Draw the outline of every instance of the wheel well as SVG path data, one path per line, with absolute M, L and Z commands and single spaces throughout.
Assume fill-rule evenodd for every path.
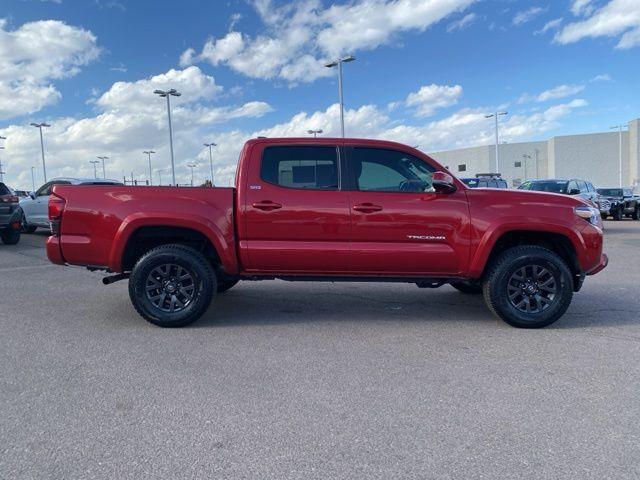
M 199 231 L 187 228 L 164 226 L 152 226 L 148 227 L 142 227 L 135 231 L 130 237 L 124 251 L 122 261 L 122 267 L 123 271 L 130 271 L 140 257 L 150 250 L 158 246 L 168 244 L 179 244 L 191 247 L 204 254 L 206 258 L 210 260 L 213 265 L 220 265 L 220 259 L 214 247 L 206 236 Z
M 537 245 L 548 249 L 559 255 L 568 265 L 573 275 L 580 275 L 581 271 L 577 260 L 577 256 L 571 240 L 567 237 L 561 234 L 547 232 L 525 231 L 512 231 L 502 235 L 495 244 L 490 254 L 485 271 L 491 260 L 504 251 L 515 246 L 530 245 Z

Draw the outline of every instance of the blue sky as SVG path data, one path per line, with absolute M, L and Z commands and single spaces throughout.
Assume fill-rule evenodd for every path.
M 205 179 L 209 167 L 202 141 L 216 141 L 216 183 L 225 184 L 231 179 L 242 142 L 257 133 L 272 136 L 303 135 L 307 128 L 322 128 L 329 134 L 338 134 L 335 72 L 322 67 L 323 61 L 344 53 L 355 53 L 357 61 L 345 66 L 345 97 L 348 135 L 395 139 L 431 151 L 493 142 L 491 124 L 481 114 L 500 108 L 511 112 L 504 121 L 503 140 L 511 142 L 546 138 L 555 135 L 600 131 L 638 116 L 640 101 L 637 94 L 640 75 L 640 6 L 639 0 L 431 0 L 271 1 L 267 0 L 193 1 L 176 2 L 88 0 L 4 0 L 0 20 L 0 85 L 6 96 L 0 99 L 0 135 L 8 137 L 0 154 L 10 185 L 30 187 L 30 165 L 39 168 L 37 132 L 28 123 L 45 120 L 54 125 L 45 132 L 48 175 L 93 175 L 89 161 L 98 155 L 109 155 L 108 177 L 134 174 L 140 180 L 149 176 L 142 150 L 155 149 L 154 169 L 169 169 L 164 104 L 150 92 L 155 88 L 179 88 L 184 95 L 176 102 L 175 124 L 177 169 L 181 183 L 189 176 L 186 164 L 195 160 L 197 179 Z

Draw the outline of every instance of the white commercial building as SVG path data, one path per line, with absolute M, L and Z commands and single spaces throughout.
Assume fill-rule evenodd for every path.
M 578 178 L 591 181 L 598 187 L 618 186 L 620 181 L 620 137 L 619 130 L 601 133 L 561 136 L 553 137 L 546 141 L 500 144 L 498 153 L 499 163 L 499 171 L 510 186 L 517 186 L 523 181 L 538 178 Z M 444 165 L 459 178 L 472 177 L 479 173 L 496 173 L 495 145 L 489 145 L 455 150 L 429 153 L 432 157 Z M 622 167 L 621 174 L 623 186 L 637 186 L 640 182 L 640 119 L 628 122 L 628 128 L 622 131 Z

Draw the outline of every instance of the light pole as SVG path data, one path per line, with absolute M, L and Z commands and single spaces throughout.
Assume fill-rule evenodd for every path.
M 92 164 L 93 164 L 94 172 L 94 178 L 97 179 L 97 169 L 96 165 L 100 163 L 100 161 L 98 160 L 92 160 L 88 162 Z
M 623 129 L 628 128 L 628 125 L 619 125 L 610 127 L 610 129 L 617 129 L 619 132 L 619 186 L 621 189 L 623 185 L 622 176 L 623 178 L 622 171 L 623 160 L 622 151 L 622 137 Z
M 204 146 L 208 147 L 209 151 L 210 163 L 211 183 L 213 187 L 214 184 L 214 172 L 213 168 L 212 151 L 212 147 L 217 146 L 217 144 L 212 142 L 213 143 L 204 143 Z
M 162 174 L 163 170 L 161 169 L 157 169 L 156 171 L 158 174 L 159 180 L 159 184 L 161 187 L 162 183 Z
M 3 182 L 3 176 L 5 172 L 2 169 L 2 163 L 0 158 L 0 182 Z M 6 140 L 6 137 L 2 136 L 0 136 L 0 140 Z M 4 146 L 0 146 L 0 150 L 4 150 Z
M 526 181 L 527 179 L 527 160 L 533 159 L 531 158 L 533 157 L 529 154 L 524 154 L 522 155 L 524 164 L 523 166 L 524 168 L 524 176 L 523 180 Z
M 168 123 L 169 127 L 170 149 L 171 158 L 172 178 L 172 184 L 176 185 L 175 173 L 174 156 L 173 148 L 171 116 L 170 99 L 171 96 L 175 96 L 177 97 L 181 96 L 181 93 L 174 89 L 164 91 L 162 90 L 156 90 L 153 92 L 161 97 L 166 98 L 167 104 Z
M 35 167 L 31 166 L 30 169 L 31 169 L 32 185 L 32 191 L 35 192 L 35 176 L 34 171 Z
M 190 163 L 186 165 L 191 169 L 191 187 L 193 187 L 194 183 L 194 174 L 193 170 L 197 165 L 198 164 Z
M 109 159 L 109 157 L 107 156 L 98 156 L 97 158 L 102 161 L 103 178 L 106 179 L 105 160 Z
M 40 123 L 31 123 L 31 127 L 32 126 L 39 128 L 41 148 L 42 159 L 43 171 L 44 180 L 45 184 L 47 182 L 47 178 L 45 160 L 44 148 L 42 128 L 45 127 L 50 127 L 51 125 L 44 122 Z
M 321 129 L 311 129 L 307 130 L 307 133 L 314 136 L 314 138 L 317 138 L 317 135 L 323 133 L 323 130 Z
M 535 160 L 536 172 L 536 179 L 538 179 L 540 178 L 539 171 L 539 151 L 536 147 L 536 149 L 534 149 Z
M 509 113 L 506 111 L 502 112 L 497 112 L 490 114 L 486 114 L 484 118 L 495 118 L 495 164 L 496 170 L 495 168 L 495 173 L 500 173 L 499 168 L 499 137 L 498 122 L 499 116 L 507 115 Z
M 353 62 L 356 58 L 352 55 L 340 58 L 325 65 L 325 67 L 330 68 L 338 66 L 339 78 L 339 97 L 340 109 L 341 131 L 342 138 L 346 137 L 345 136 L 344 119 L 344 111 L 343 88 L 343 63 Z
M 155 151 L 151 150 L 147 151 L 143 151 L 143 154 L 145 154 L 148 156 L 149 176 L 150 185 L 153 185 L 152 176 L 151 157 L 152 154 L 156 153 Z

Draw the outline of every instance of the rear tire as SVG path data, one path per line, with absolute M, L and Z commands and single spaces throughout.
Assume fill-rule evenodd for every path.
M 638 206 L 637 206 L 632 215 L 633 220 L 640 220 L 640 205 Z
M 14 245 L 19 243 L 20 238 L 21 234 L 19 229 L 16 230 L 12 228 L 10 228 L 2 231 L 0 235 L 2 242 L 6 245 Z
M 562 316 L 570 305 L 573 294 L 573 284 L 571 271 L 563 260 L 555 253 L 545 248 L 534 246 L 519 246 L 507 250 L 499 255 L 490 267 L 483 284 L 483 293 L 487 305 L 494 314 L 510 325 L 520 328 L 540 328 L 550 325 Z
M 136 310 L 141 316 L 154 325 L 171 328 L 185 326 L 197 320 L 205 313 L 217 288 L 217 281 L 211 264 L 201 253 L 191 248 L 178 244 L 170 244 L 157 247 L 144 254 L 136 263 L 129 278 L 129 295 Z
M 218 281 L 217 286 L 217 293 L 223 293 L 234 287 L 235 285 L 239 283 L 239 280 L 230 280 L 228 281 Z
M 450 283 L 452 287 L 465 294 L 475 295 L 483 293 L 483 289 L 481 284 L 477 283 L 463 282 Z

